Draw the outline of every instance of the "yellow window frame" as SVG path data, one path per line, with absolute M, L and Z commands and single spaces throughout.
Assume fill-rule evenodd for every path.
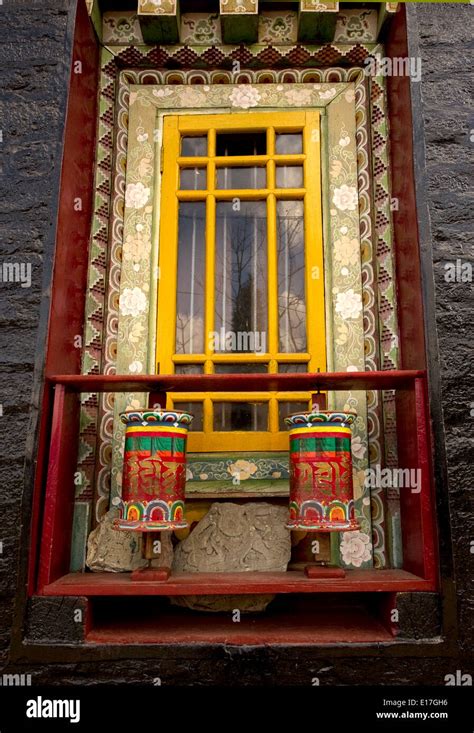
M 177 364 L 201 364 L 205 374 L 212 374 L 216 363 L 269 363 L 269 372 L 276 373 L 281 363 L 307 362 L 310 373 L 326 369 L 326 355 L 321 184 L 320 113 L 316 110 L 283 112 L 253 112 L 209 115 L 165 116 L 163 123 L 163 143 L 159 262 L 156 365 L 158 373 L 173 374 Z M 206 206 L 205 255 L 205 334 L 214 332 L 215 227 L 216 202 L 231 201 L 237 198 L 246 201 L 267 200 L 268 320 L 267 353 L 211 353 L 209 339 L 205 339 L 205 352 L 201 354 L 175 354 L 176 306 L 178 255 L 178 211 L 180 201 L 204 201 Z M 288 445 L 287 433 L 279 430 L 279 401 L 310 401 L 310 393 L 253 393 L 168 393 L 167 407 L 171 410 L 176 402 L 203 402 L 203 431 L 191 431 L 187 448 L 192 452 L 286 450 Z M 304 204 L 305 285 L 307 353 L 279 353 L 278 279 L 276 209 L 279 200 L 300 199 Z M 269 402 L 268 431 L 240 431 L 222 432 L 213 430 L 213 404 L 221 401 Z M 266 132 L 267 155 L 216 157 L 216 134 L 222 132 Z M 258 165 L 267 167 L 266 189 L 216 189 L 216 167 L 224 164 L 228 166 Z M 276 188 L 276 164 L 299 164 L 304 166 L 303 186 L 297 189 Z M 201 166 L 207 168 L 207 188 L 202 190 L 179 190 L 180 169 Z M 303 153 L 283 155 L 275 152 L 276 133 L 301 132 L 303 136 Z M 180 155 L 181 136 L 205 135 L 208 139 L 207 156 L 184 157 Z

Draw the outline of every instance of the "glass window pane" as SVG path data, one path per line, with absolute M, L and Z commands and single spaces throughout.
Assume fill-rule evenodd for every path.
M 280 364 L 278 368 L 279 373 L 307 373 L 307 363 L 294 362 L 292 363 L 288 363 Z
M 187 375 L 200 374 L 204 374 L 204 368 L 202 364 L 175 364 L 175 374 L 183 374 Z
M 276 135 L 276 154 L 300 154 L 303 152 L 302 133 L 281 133 Z
M 207 173 L 205 168 L 192 168 L 188 169 L 182 169 L 180 172 L 180 190 L 201 190 L 206 189 L 207 183 Z
M 176 353 L 204 353 L 204 305 L 205 249 L 205 202 L 181 202 L 179 206 L 177 302 L 176 307 Z
M 277 201 L 278 280 L 279 334 L 279 349 L 281 353 L 298 353 L 306 351 L 307 346 L 306 335 L 305 271 L 304 258 L 304 218 L 303 201 Z
M 216 210 L 215 312 L 215 332 L 210 336 L 213 340 L 211 347 L 217 352 L 248 352 L 265 353 L 267 349 L 267 233 L 266 202 L 245 202 L 241 201 L 237 211 L 233 202 L 218 202 Z
M 174 402 L 174 409 L 178 411 L 188 412 L 193 415 L 193 419 L 189 427 L 189 431 L 203 431 L 203 403 L 195 401 L 196 402 Z
M 239 131 L 234 133 L 217 133 L 216 138 L 216 156 L 222 156 L 262 155 L 266 154 L 266 132 L 243 133 Z
M 276 171 L 276 182 L 277 188 L 299 188 L 303 187 L 303 166 L 277 166 Z
M 215 364 L 214 370 L 216 374 L 227 374 L 268 373 L 268 363 L 228 363 L 226 364 Z
M 309 409 L 309 401 L 281 401 L 278 406 L 279 412 L 279 430 L 284 431 L 288 429 L 284 421 L 284 418 L 292 414 L 303 412 L 307 412 Z
M 217 169 L 217 189 L 254 189 L 265 188 L 266 184 L 266 169 L 263 167 L 228 167 Z
M 207 136 L 191 136 L 187 137 L 182 137 L 181 142 L 181 155 L 184 157 L 190 157 L 207 156 Z
M 215 402 L 213 406 L 214 414 L 214 431 L 231 431 L 235 430 L 248 431 L 266 431 L 268 428 L 268 403 L 234 402 Z

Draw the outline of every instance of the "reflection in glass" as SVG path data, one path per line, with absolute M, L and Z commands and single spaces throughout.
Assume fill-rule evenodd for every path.
M 216 156 L 222 156 L 264 155 L 266 152 L 266 132 L 243 133 L 240 131 L 235 133 L 217 133 L 216 138 Z
M 228 363 L 224 364 L 215 364 L 215 374 L 231 374 L 264 373 L 268 373 L 268 364 L 264 363 Z
M 176 346 L 175 353 L 204 353 L 204 300 L 205 266 L 205 202 L 181 202 L 179 206 L 177 299 L 176 308 Z
M 184 157 L 190 157 L 207 156 L 207 136 L 189 136 L 187 137 L 182 137 L 181 142 L 181 155 Z
M 240 202 L 237 206 L 232 202 L 218 202 L 216 209 L 216 251 L 215 274 L 215 322 L 216 336 L 214 346 L 215 352 L 250 352 L 265 353 L 267 349 L 267 239 L 266 202 Z
M 175 364 L 175 374 L 183 374 L 187 375 L 202 374 L 204 373 L 203 364 Z
M 300 154 L 303 152 L 302 135 L 301 133 L 282 133 L 276 135 L 276 154 Z
M 307 363 L 294 362 L 292 363 L 286 363 L 280 364 L 278 369 L 279 373 L 307 373 Z
M 304 222 L 303 201 L 277 201 L 277 208 L 278 278 L 279 340 L 279 349 L 281 353 L 297 353 L 306 351 L 307 346 L 306 335 L 305 273 L 304 258 Z
M 276 184 L 277 188 L 299 188 L 303 187 L 303 166 L 277 166 L 276 171 Z
M 206 169 L 202 168 L 192 168 L 188 169 L 181 169 L 180 174 L 180 190 L 201 190 L 206 189 L 206 182 L 207 176 Z
M 266 169 L 263 167 L 228 167 L 217 169 L 217 189 L 252 189 L 265 188 L 266 182 Z
M 193 419 L 188 429 L 191 431 L 203 431 L 203 402 L 194 401 L 192 402 L 174 402 L 174 410 L 187 412 L 193 415 Z
M 268 428 L 268 403 L 232 402 L 214 402 L 214 430 L 219 431 L 231 431 L 235 430 L 248 431 L 266 431 Z
M 278 404 L 279 414 L 279 430 L 284 432 L 287 428 L 283 419 L 289 415 L 298 413 L 303 412 L 307 412 L 309 408 L 309 401 L 283 401 Z

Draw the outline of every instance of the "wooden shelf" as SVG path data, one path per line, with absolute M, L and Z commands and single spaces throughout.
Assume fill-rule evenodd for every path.
M 130 573 L 73 573 L 66 575 L 43 587 L 42 595 L 53 596 L 154 596 L 252 594 L 269 594 L 361 592 L 429 591 L 434 590 L 430 582 L 403 570 L 348 570 L 344 579 L 308 579 L 302 571 L 270 572 L 216 573 L 207 574 L 197 573 L 174 573 L 166 582 L 143 581 L 132 581 Z

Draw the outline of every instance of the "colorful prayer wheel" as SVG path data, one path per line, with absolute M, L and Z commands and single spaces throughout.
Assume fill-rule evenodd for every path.
M 120 418 L 126 427 L 122 487 L 122 496 L 116 505 L 120 512 L 120 517 L 114 520 L 115 529 L 145 532 L 156 532 L 167 530 L 185 529 L 188 525 L 184 517 L 184 509 L 186 474 L 186 444 L 188 427 L 193 419 L 191 414 L 183 412 L 160 410 L 151 410 L 139 411 L 134 410 L 121 413 Z
M 356 520 L 353 493 L 351 439 L 351 426 L 357 415 L 352 412 L 340 412 L 319 411 L 291 415 L 284 419 L 290 430 L 290 515 L 287 527 L 294 530 L 301 530 L 323 532 L 356 530 L 360 528 Z

